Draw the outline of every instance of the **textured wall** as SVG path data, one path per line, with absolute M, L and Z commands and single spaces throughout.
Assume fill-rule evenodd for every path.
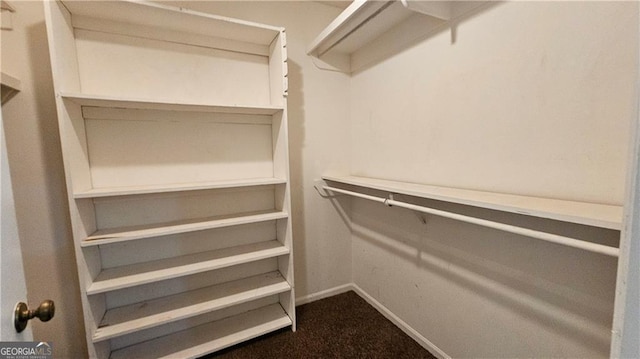
M 613 204 L 622 204 L 632 95 L 637 43 L 635 4 L 621 2 L 539 3 L 529 2 L 514 4 L 497 3 L 458 24 L 454 44 L 447 28 L 393 57 L 355 75 L 351 87 L 352 155 L 352 173 L 370 176 L 457 187 Z
M 351 86 L 351 157 L 353 174 L 395 180 L 582 201 L 618 204 L 623 202 L 629 130 L 632 113 L 638 44 L 638 4 L 629 2 L 522 2 L 490 4 L 458 24 L 454 38 L 446 27 L 407 49 L 354 74 Z M 615 259 L 434 217 L 423 224 L 409 211 L 388 208 L 356 199 L 353 203 L 353 277 L 355 283 L 451 357 L 608 357 L 616 271 Z M 615 246 L 618 233 L 454 206 L 445 206 L 488 218 L 588 239 L 602 239 Z

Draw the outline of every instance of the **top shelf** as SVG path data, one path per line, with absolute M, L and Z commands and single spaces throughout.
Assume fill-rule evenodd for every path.
M 441 21 L 445 21 L 451 18 L 452 10 L 452 1 L 419 1 L 415 0 L 387 1 L 359 0 L 355 1 L 321 32 L 308 48 L 307 54 L 319 59 L 325 57 L 347 57 L 353 54 L 363 47 L 417 13 Z M 344 58 L 343 62 L 349 60 Z
M 623 208 L 618 206 L 533 197 L 460 189 L 392 181 L 353 176 L 339 176 L 327 175 L 322 177 L 324 180 L 389 192 L 442 201 L 519 214 L 616 230 L 620 230 L 622 226 Z
M 121 1 L 81 1 L 62 1 L 65 7 L 72 15 L 96 19 L 108 20 L 128 24 L 157 27 L 157 24 L 162 24 L 162 28 L 169 31 L 182 32 L 206 36 L 220 37 L 230 40 L 269 46 L 283 29 L 276 27 L 189 10 L 185 8 L 169 6 L 148 1 L 125 0 Z
M 443 29 L 455 18 L 457 23 L 462 18 L 479 11 L 492 3 L 484 0 L 468 1 L 444 0 L 440 1 L 412 0 L 355 0 L 321 32 L 308 47 L 307 54 L 314 58 L 314 63 L 320 68 L 350 73 L 361 69 L 411 46 L 421 39 L 431 36 L 439 29 Z
M 428 2 L 423 2 L 419 5 L 414 1 L 381 1 L 363 0 L 355 1 L 348 7 L 318 35 L 308 48 L 307 54 L 316 57 L 320 57 L 331 50 L 343 53 L 352 53 L 365 44 L 371 41 L 417 12 L 443 20 L 448 20 L 450 16 L 450 4 L 444 1 Z

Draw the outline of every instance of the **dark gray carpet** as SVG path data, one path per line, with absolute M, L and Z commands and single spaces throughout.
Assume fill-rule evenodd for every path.
M 294 334 L 289 327 L 204 357 L 213 359 L 292 358 L 398 358 L 416 359 L 435 357 L 403 332 L 353 291 L 297 307 L 297 330 Z

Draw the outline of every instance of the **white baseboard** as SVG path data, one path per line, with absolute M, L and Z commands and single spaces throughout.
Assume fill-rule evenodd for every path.
M 450 359 L 452 358 L 423 336 L 401 319 L 394 314 L 387 308 L 355 284 L 351 283 L 351 287 L 354 291 L 399 328 L 423 347 L 433 354 L 435 356 L 441 359 Z
M 353 289 L 353 285 L 350 283 L 332 288 L 300 297 L 296 298 L 296 306 L 302 305 L 333 296 L 347 292 Z

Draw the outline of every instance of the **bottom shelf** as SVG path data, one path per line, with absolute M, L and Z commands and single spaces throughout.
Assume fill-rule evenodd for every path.
M 93 342 L 98 342 L 160 325 L 222 309 L 291 290 L 290 286 L 279 272 L 272 272 L 216 285 L 169 296 L 112 309 L 107 311 L 93 337 Z
M 110 359 L 117 359 L 134 358 L 138 359 L 151 358 L 194 358 L 214 352 L 262 335 L 291 325 L 292 321 L 279 304 L 273 304 L 268 306 L 210 323 L 198 326 L 193 328 L 124 348 L 112 352 Z

